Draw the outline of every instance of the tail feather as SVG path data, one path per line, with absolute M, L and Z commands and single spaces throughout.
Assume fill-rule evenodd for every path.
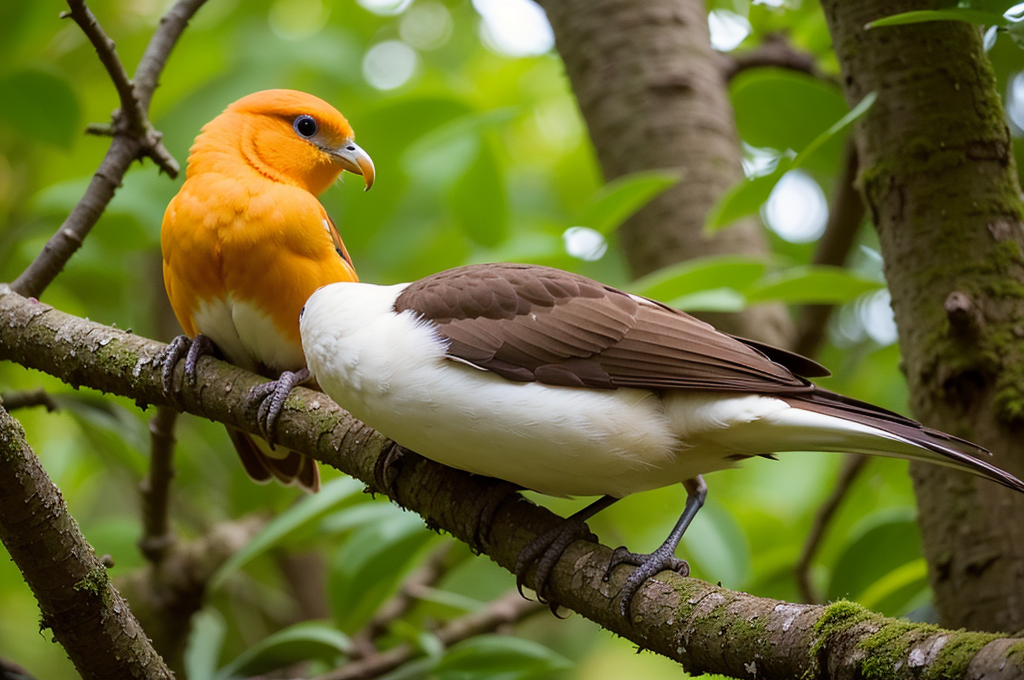
M 925 426 L 909 418 L 857 400 L 820 389 L 811 393 L 790 397 L 781 397 L 792 406 L 782 417 L 791 426 L 809 425 L 818 431 L 820 437 L 831 431 L 835 439 L 825 443 L 832 450 L 864 453 L 924 461 L 968 472 L 992 480 L 1017 491 L 1024 492 L 1024 482 L 977 456 L 991 456 L 987 449 L 961 438 Z
M 295 485 L 308 492 L 316 493 L 320 488 L 320 479 L 318 466 L 315 460 L 297 452 L 280 448 L 272 452 L 266 442 L 235 428 L 227 427 L 229 436 L 249 477 L 259 483 L 267 483 L 274 479 L 285 485 Z

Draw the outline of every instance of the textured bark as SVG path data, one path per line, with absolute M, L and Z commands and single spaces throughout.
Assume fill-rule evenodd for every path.
M 0 408 L 0 538 L 37 598 L 42 616 L 39 628 L 52 630 L 55 639 L 62 645 L 81 676 L 87 679 L 168 679 L 174 677 L 151 644 L 122 597 L 110 582 L 106 569 L 99 561 L 68 511 L 60 492 L 45 473 L 36 455 L 25 441 L 23 428 L 5 409 Z
M 847 101 L 853 103 L 875 90 L 880 96 L 862 122 L 858 137 L 862 190 L 879 233 L 915 416 L 924 422 L 978 442 L 994 451 L 996 464 L 1017 475 L 1024 473 L 1024 456 L 1019 445 L 1024 437 L 1024 234 L 1020 193 L 1008 132 L 990 64 L 984 54 L 978 28 L 961 22 L 944 22 L 865 30 L 865 23 L 880 16 L 948 4 L 939 2 L 876 0 L 856 2 L 825 0 L 823 6 L 841 65 Z M 912 469 L 936 605 L 944 624 L 975 629 L 1012 631 L 1024 628 L 1024 497 L 962 476 L 947 476 L 921 464 Z
M 647 205 L 620 228 L 619 236 L 633 275 L 637 277 L 688 258 L 729 253 L 768 253 L 761 225 L 754 219 L 744 220 L 708 239 L 702 232 L 706 213 L 727 190 L 743 178 L 740 147 L 720 56 L 710 48 L 707 11 L 701 0 L 540 0 L 553 28 L 558 48 L 607 180 L 644 169 L 678 169 L 683 180 Z M 792 337 L 792 324 L 783 305 L 761 305 L 735 315 L 701 315 L 724 330 L 788 347 Z
M 631 568 L 617 568 L 606 582 L 603 577 L 612 551 L 607 546 L 578 541 L 568 548 L 551 573 L 550 589 L 559 602 L 642 647 L 676 660 L 690 673 L 717 672 L 737 677 L 835 679 L 935 677 L 1009 679 L 1024 673 L 1024 642 L 995 635 L 942 630 L 937 627 L 886 619 L 845 601 L 827 607 L 791 604 L 729 590 L 669 572 L 647 582 L 633 599 L 631 623 L 618 614 L 618 595 Z M 166 404 L 161 385 L 162 358 L 166 345 L 63 313 L 48 306 L 0 289 L 0 358 L 44 371 L 74 385 L 83 385 L 135 399 L 140 404 Z M 421 515 L 429 526 L 442 529 L 488 555 L 505 569 L 513 570 L 521 547 L 560 522 L 560 518 L 520 497 L 507 483 L 458 471 L 410 454 L 398 461 L 391 498 Z M 375 491 L 374 466 L 389 440 L 356 420 L 322 394 L 298 388 L 288 400 L 279 427 L 279 442 L 366 482 Z M 258 424 L 244 396 L 262 378 L 206 356 L 199 362 L 197 391 L 181 395 L 185 410 L 256 433 Z M 479 526 L 482 517 L 492 518 L 486 527 Z M 524 581 L 533 584 L 532 569 Z

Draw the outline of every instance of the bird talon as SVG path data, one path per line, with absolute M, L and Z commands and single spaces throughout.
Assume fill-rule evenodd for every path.
M 161 378 L 163 393 L 176 407 L 180 406 L 178 396 L 174 389 L 174 369 L 182 357 L 186 355 L 192 343 L 191 339 L 184 335 L 180 335 L 175 337 L 167 347 L 164 354 Z
M 409 451 L 395 442 L 391 442 L 390 446 L 378 456 L 374 468 L 374 478 L 377 488 L 386 495 L 393 498 L 395 493 L 394 484 L 400 472 L 397 466 Z
M 310 375 L 308 369 L 304 368 L 298 371 L 284 371 L 278 379 L 257 385 L 250 389 L 248 396 L 250 409 L 255 408 L 261 436 L 269 443 L 273 451 L 276 438 L 277 425 L 287 399 L 294 387 L 309 379 Z
M 207 336 L 200 334 L 193 338 L 187 352 L 185 360 L 184 375 L 186 382 L 190 389 L 195 389 L 198 381 L 198 362 L 204 356 L 213 356 L 218 354 L 218 349 L 215 343 Z

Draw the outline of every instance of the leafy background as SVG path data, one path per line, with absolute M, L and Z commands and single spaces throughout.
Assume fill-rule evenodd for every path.
M 256 0 L 210 0 L 177 45 L 153 102 L 152 117 L 171 152 L 182 162 L 199 127 L 238 97 L 259 89 L 285 86 L 315 93 L 344 111 L 379 170 L 376 187 L 364 195 L 359 181 L 340 183 L 321 198 L 338 224 L 364 281 L 390 283 L 477 261 L 516 260 L 563 267 L 693 310 L 730 310 L 767 301 L 838 303 L 820 359 L 836 373 L 822 385 L 903 412 L 907 400 L 873 232 L 862 229 L 848 269 L 822 270 L 808 266 L 842 160 L 848 109 L 834 81 L 837 68 L 820 8 L 811 1 L 709 2 L 720 48 L 749 50 L 773 33 L 785 32 L 793 45 L 814 55 L 825 79 L 771 69 L 744 71 L 729 86 L 752 180 L 732 191 L 707 220 L 712 231 L 749 212 L 762 215 L 773 250 L 770 258 L 731 257 L 697 260 L 631 283 L 616 247 L 614 229 L 640 205 L 679 178 L 668 172 L 648 173 L 605 185 L 559 60 L 539 29 L 524 54 L 510 54 L 489 16 L 496 3 L 461 0 Z M 445 542 L 415 516 L 362 494 L 359 484 L 328 469 L 324 491 L 312 498 L 277 486 L 255 486 L 243 475 L 221 427 L 190 417 L 180 420 L 172 513 L 182 536 L 198 536 L 220 521 L 256 512 L 272 519 L 261 536 L 221 570 L 195 627 L 187 658 L 190 679 L 252 675 L 283 660 L 313 658 L 326 670 L 348 649 L 348 642 L 408 573 Z M 107 76 L 78 27 L 57 17 L 60 2 L 4 2 L 0 12 L 0 280 L 12 280 L 34 257 L 80 196 L 108 141 L 80 134 L 87 123 L 106 120 L 117 99 Z M 678 677 L 679 668 L 581 620 L 536 616 L 516 628 L 517 636 L 479 637 L 443 655 L 429 633 L 430 625 L 479 608 L 511 588 L 512 576 L 457 544 L 447 553 L 448 574 L 389 635 L 413 642 L 429 654 L 400 677 L 581 677 Z M 44 386 L 58 397 L 59 412 L 18 411 L 32 443 L 98 553 L 113 556 L 115 577 L 142 567 L 137 485 L 148 465 L 148 416 L 128 402 L 76 391 L 36 372 L 2 364 L 0 384 L 5 391 Z M 775 462 L 760 460 L 710 478 L 710 499 L 680 547 L 697 576 L 756 594 L 799 601 L 793 569 L 815 513 L 834 482 L 842 458 L 795 453 Z M 910 483 L 902 462 L 873 459 L 846 497 L 813 565 L 812 580 L 828 598 L 849 597 L 883 613 L 929 619 L 931 611 Z M 146 164 L 133 167 L 107 213 L 46 295 L 47 302 L 75 314 L 166 340 L 172 335 L 159 270 L 159 225 L 164 207 L 179 185 Z M 39 624 L 36 603 L 11 560 L 0 560 L 0 656 L 22 663 L 39 677 L 71 677 L 75 672 Z M 606 543 L 650 550 L 668 533 L 684 503 L 684 491 L 674 486 L 628 498 L 590 523 Z M 90 3 L 127 65 L 136 64 L 166 3 L 153 0 L 96 0 Z M 293 625 L 298 613 L 281 565 L 296 556 L 317 557 L 326 565 L 327 619 Z M 1024 124 L 1023 56 L 1010 39 L 991 34 L 991 52 L 1015 133 Z M 563 514 L 579 507 L 579 501 L 537 499 Z

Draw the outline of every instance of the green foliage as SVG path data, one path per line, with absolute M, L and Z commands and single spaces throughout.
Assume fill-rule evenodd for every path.
M 320 198 L 337 222 L 363 281 L 398 282 L 471 262 L 513 259 L 568 268 L 687 310 L 730 311 L 769 301 L 842 304 L 821 359 L 836 372 L 826 386 L 900 411 L 907 405 L 895 347 L 880 348 L 865 335 L 864 305 L 882 281 L 878 261 L 857 250 L 845 269 L 811 267 L 814 244 L 790 243 L 769 231 L 770 257 L 724 256 L 686 261 L 631 283 L 616 245 L 616 227 L 676 183 L 701 183 L 670 169 L 636 173 L 605 184 L 560 63 L 553 54 L 514 59 L 488 48 L 479 38 L 479 17 L 468 0 L 417 0 L 396 14 L 375 14 L 354 1 L 209 0 L 172 54 L 153 101 L 153 123 L 182 164 L 200 127 L 240 95 L 276 86 L 307 90 L 335 104 L 347 116 L 378 170 L 377 184 L 365 194 L 359 181 L 342 182 Z M 315 497 L 275 485 L 257 486 L 245 477 L 221 426 L 185 416 L 179 422 L 171 512 L 175 531 L 186 542 L 220 522 L 254 513 L 270 518 L 262 533 L 220 569 L 203 612 L 195 618 L 186 657 L 189 680 L 252 675 L 301 659 L 328 669 L 349 649 L 346 634 L 357 631 L 439 541 L 416 517 L 361 493 L 360 485 L 325 468 L 324 489 Z M 11 280 L 35 257 L 83 193 L 109 141 L 81 134 L 86 123 L 107 122 L 118 101 L 110 80 L 76 25 L 56 20 L 56 5 L 41 2 L 0 2 L 0 280 Z M 514 585 L 510 575 L 458 545 L 448 577 L 426 591 L 381 640 L 382 646 L 409 641 L 429 656 L 394 672 L 393 678 L 679 677 L 677 666 L 602 633 L 589 621 L 538 616 L 515 629 L 518 637 L 480 637 L 443 653 L 431 631 L 438 624 L 476 610 Z M 78 392 L 38 373 L 3 364 L 0 385 L 4 391 L 44 386 L 58 397 L 62 412 L 18 411 L 29 438 L 97 552 L 114 557 L 113 580 L 142 567 L 137 486 L 148 465 L 148 417 L 129 402 Z M 793 568 L 813 517 L 836 476 L 840 457 L 797 453 L 710 477 L 711 495 L 679 549 L 698 576 L 765 596 L 799 600 Z M 164 208 L 181 183 L 157 174 L 149 161 L 133 167 L 106 213 L 43 299 L 66 311 L 166 340 L 175 333 L 161 282 L 158 232 Z M 832 195 L 849 126 L 871 103 L 870 97 L 849 112 L 836 86 L 802 74 L 755 68 L 735 78 L 729 89 L 744 144 L 774 150 L 778 164 L 725 195 L 706 223 L 714 230 L 759 211 L 784 173 L 799 166 Z M 904 614 L 928 598 L 911 517 L 914 497 L 902 462 L 878 461 L 852 488 L 823 544 L 810 577 L 823 592 L 857 599 L 890 614 Z M 37 634 L 35 600 L 10 560 L 0 558 L 0 656 L 24 664 L 37 677 L 71 677 L 73 671 L 59 649 Z M 682 488 L 665 488 L 625 499 L 590 522 L 604 542 L 648 551 L 662 542 L 686 500 Z M 835 56 L 817 3 L 753 3 L 747 16 L 753 28 L 742 49 L 758 47 L 767 35 L 783 33 L 830 78 L 838 77 Z M 392 90 L 377 90 L 364 78 L 363 57 L 378 42 L 408 38 L 410 18 L 426 8 L 442 18 L 443 38 L 415 51 L 416 71 L 409 81 Z M 131 73 L 165 4 L 92 0 L 90 4 Z M 296 554 L 321 562 L 309 577 L 325 579 L 330 620 L 293 625 L 303 614 L 285 565 Z M 585 226 L 606 239 L 607 254 L 589 261 L 567 252 L 566 230 Z M 1003 91 L 1024 60 L 1009 41 L 1000 39 L 991 52 Z M 819 633 L 870 615 L 852 603 L 831 606 Z M 955 10 L 1001 14 L 1007 3 L 976 2 Z M 579 509 L 579 501 L 537 498 L 562 514 Z M 738 12 L 749 3 L 710 4 Z M 866 231 L 859 241 L 877 248 Z

